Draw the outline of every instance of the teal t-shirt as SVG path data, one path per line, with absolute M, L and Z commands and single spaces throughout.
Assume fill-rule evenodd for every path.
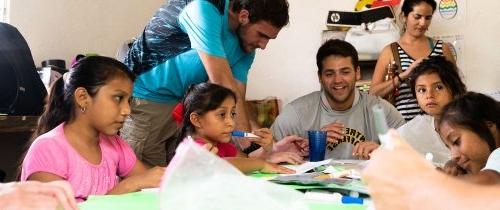
M 226 0 L 225 7 L 223 16 L 216 7 L 210 1 L 204 0 L 193 0 L 184 7 L 180 9 L 177 17 L 165 15 L 160 18 L 176 18 L 176 21 L 159 21 L 167 24 L 161 29 L 166 30 L 181 30 L 181 33 L 187 34 L 189 38 L 190 49 L 182 52 L 155 66 L 141 74 L 137 78 L 134 85 L 133 96 L 139 98 L 149 100 L 160 103 L 167 103 L 180 101 L 185 93 L 185 91 L 190 85 L 207 82 L 209 78 L 198 54 L 198 50 L 210 55 L 220 57 L 227 59 L 231 68 L 234 78 L 246 84 L 248 72 L 255 56 L 255 53 L 246 53 L 241 49 L 238 36 L 230 30 L 228 20 L 229 1 Z M 162 30 L 157 30 L 158 34 Z M 154 17 L 152 21 L 156 18 L 160 17 Z

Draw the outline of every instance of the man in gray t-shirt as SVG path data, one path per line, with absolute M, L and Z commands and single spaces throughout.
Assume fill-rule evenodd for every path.
M 396 128 L 406 123 L 402 116 L 393 106 L 383 99 L 359 91 L 355 86 L 356 81 L 361 78 L 357 52 L 351 44 L 341 40 L 329 40 L 320 47 L 317 54 L 318 77 L 321 85 L 321 90 L 302 96 L 286 105 L 272 126 L 273 134 L 277 140 L 292 135 L 297 135 L 307 138 L 307 130 L 327 130 L 327 145 L 326 158 L 345 159 L 363 158 L 368 159 L 371 152 L 379 146 L 379 140 L 375 129 L 374 118 L 371 108 L 376 104 L 380 104 L 384 110 L 389 127 Z

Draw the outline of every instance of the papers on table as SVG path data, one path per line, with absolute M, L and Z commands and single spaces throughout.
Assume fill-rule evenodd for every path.
M 294 170 L 295 170 L 296 173 L 294 174 L 302 174 L 317 167 L 328 164 L 331 162 L 331 159 L 315 162 L 306 162 L 300 165 L 284 165 L 284 167 Z
M 323 173 L 330 174 L 334 177 L 347 177 L 353 179 L 361 179 L 361 170 L 365 167 L 368 162 L 367 160 L 332 160 L 330 164 L 323 172 Z

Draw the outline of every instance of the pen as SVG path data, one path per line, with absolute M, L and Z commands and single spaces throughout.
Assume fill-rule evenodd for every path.
M 429 161 L 430 162 L 434 161 L 433 160 L 433 154 L 429 152 L 425 154 L 425 159 Z
M 383 108 L 378 104 L 374 106 L 373 105 L 372 110 L 374 115 L 375 127 L 379 137 L 380 142 L 382 147 L 386 149 L 391 150 L 395 147 L 394 146 L 391 141 L 388 132 L 388 127 L 387 122 L 385 118 L 385 114 Z
M 259 138 L 259 136 L 255 135 L 255 134 L 242 131 L 238 131 L 236 130 L 232 132 L 232 136 L 237 137 L 246 137 Z

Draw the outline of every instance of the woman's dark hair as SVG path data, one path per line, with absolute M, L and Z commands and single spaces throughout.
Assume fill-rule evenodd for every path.
M 123 77 L 134 81 L 135 77 L 124 64 L 112 58 L 100 56 L 91 56 L 80 59 L 70 71 L 54 83 L 51 88 L 48 101 L 46 105 L 44 113 L 40 117 L 36 131 L 34 132 L 33 139 L 51 130 L 63 122 L 70 122 L 74 120 L 77 108 L 75 104 L 74 93 L 77 88 L 84 87 L 90 96 L 95 96 L 101 87 L 109 81 L 118 77 Z
M 198 115 L 202 115 L 210 111 L 218 108 L 223 102 L 226 98 L 231 97 L 236 101 L 236 96 L 233 91 L 225 87 L 216 84 L 210 83 L 200 83 L 202 84 L 193 85 L 188 89 L 182 102 L 183 107 L 182 120 L 182 127 L 177 140 L 177 143 L 180 143 L 189 133 L 194 133 L 195 129 L 194 125 L 190 122 L 190 114 L 194 112 L 198 114 Z
M 437 73 L 443 83 L 450 91 L 453 97 L 456 98 L 466 93 L 466 85 L 462 81 L 458 73 L 458 69 L 455 64 L 447 60 L 442 56 L 432 56 L 424 60 L 414 68 L 409 77 L 409 81 L 412 95 L 416 98 L 416 81 L 419 76 L 426 74 Z
M 488 127 L 486 123 L 492 123 L 498 130 L 500 127 L 500 102 L 495 101 L 494 99 L 483 94 L 473 92 L 469 92 L 464 95 L 454 100 L 444 107 L 441 118 L 439 122 L 439 127 L 441 127 L 445 122 L 452 126 L 464 128 L 475 133 L 488 144 L 490 151 L 495 150 L 499 145 L 497 145 L 497 141 Z
M 238 12 L 243 9 L 248 10 L 249 14 L 249 19 L 250 23 L 254 23 L 262 20 L 268 22 L 272 25 L 278 28 L 282 28 L 289 23 L 289 5 L 287 0 L 232 0 L 232 5 L 231 10 L 234 12 Z
M 410 12 L 412 12 L 414 7 L 422 3 L 425 3 L 431 6 L 433 10 L 433 12 L 436 10 L 437 4 L 434 0 L 404 0 L 403 4 L 401 8 L 401 13 L 406 17 L 408 16 Z

